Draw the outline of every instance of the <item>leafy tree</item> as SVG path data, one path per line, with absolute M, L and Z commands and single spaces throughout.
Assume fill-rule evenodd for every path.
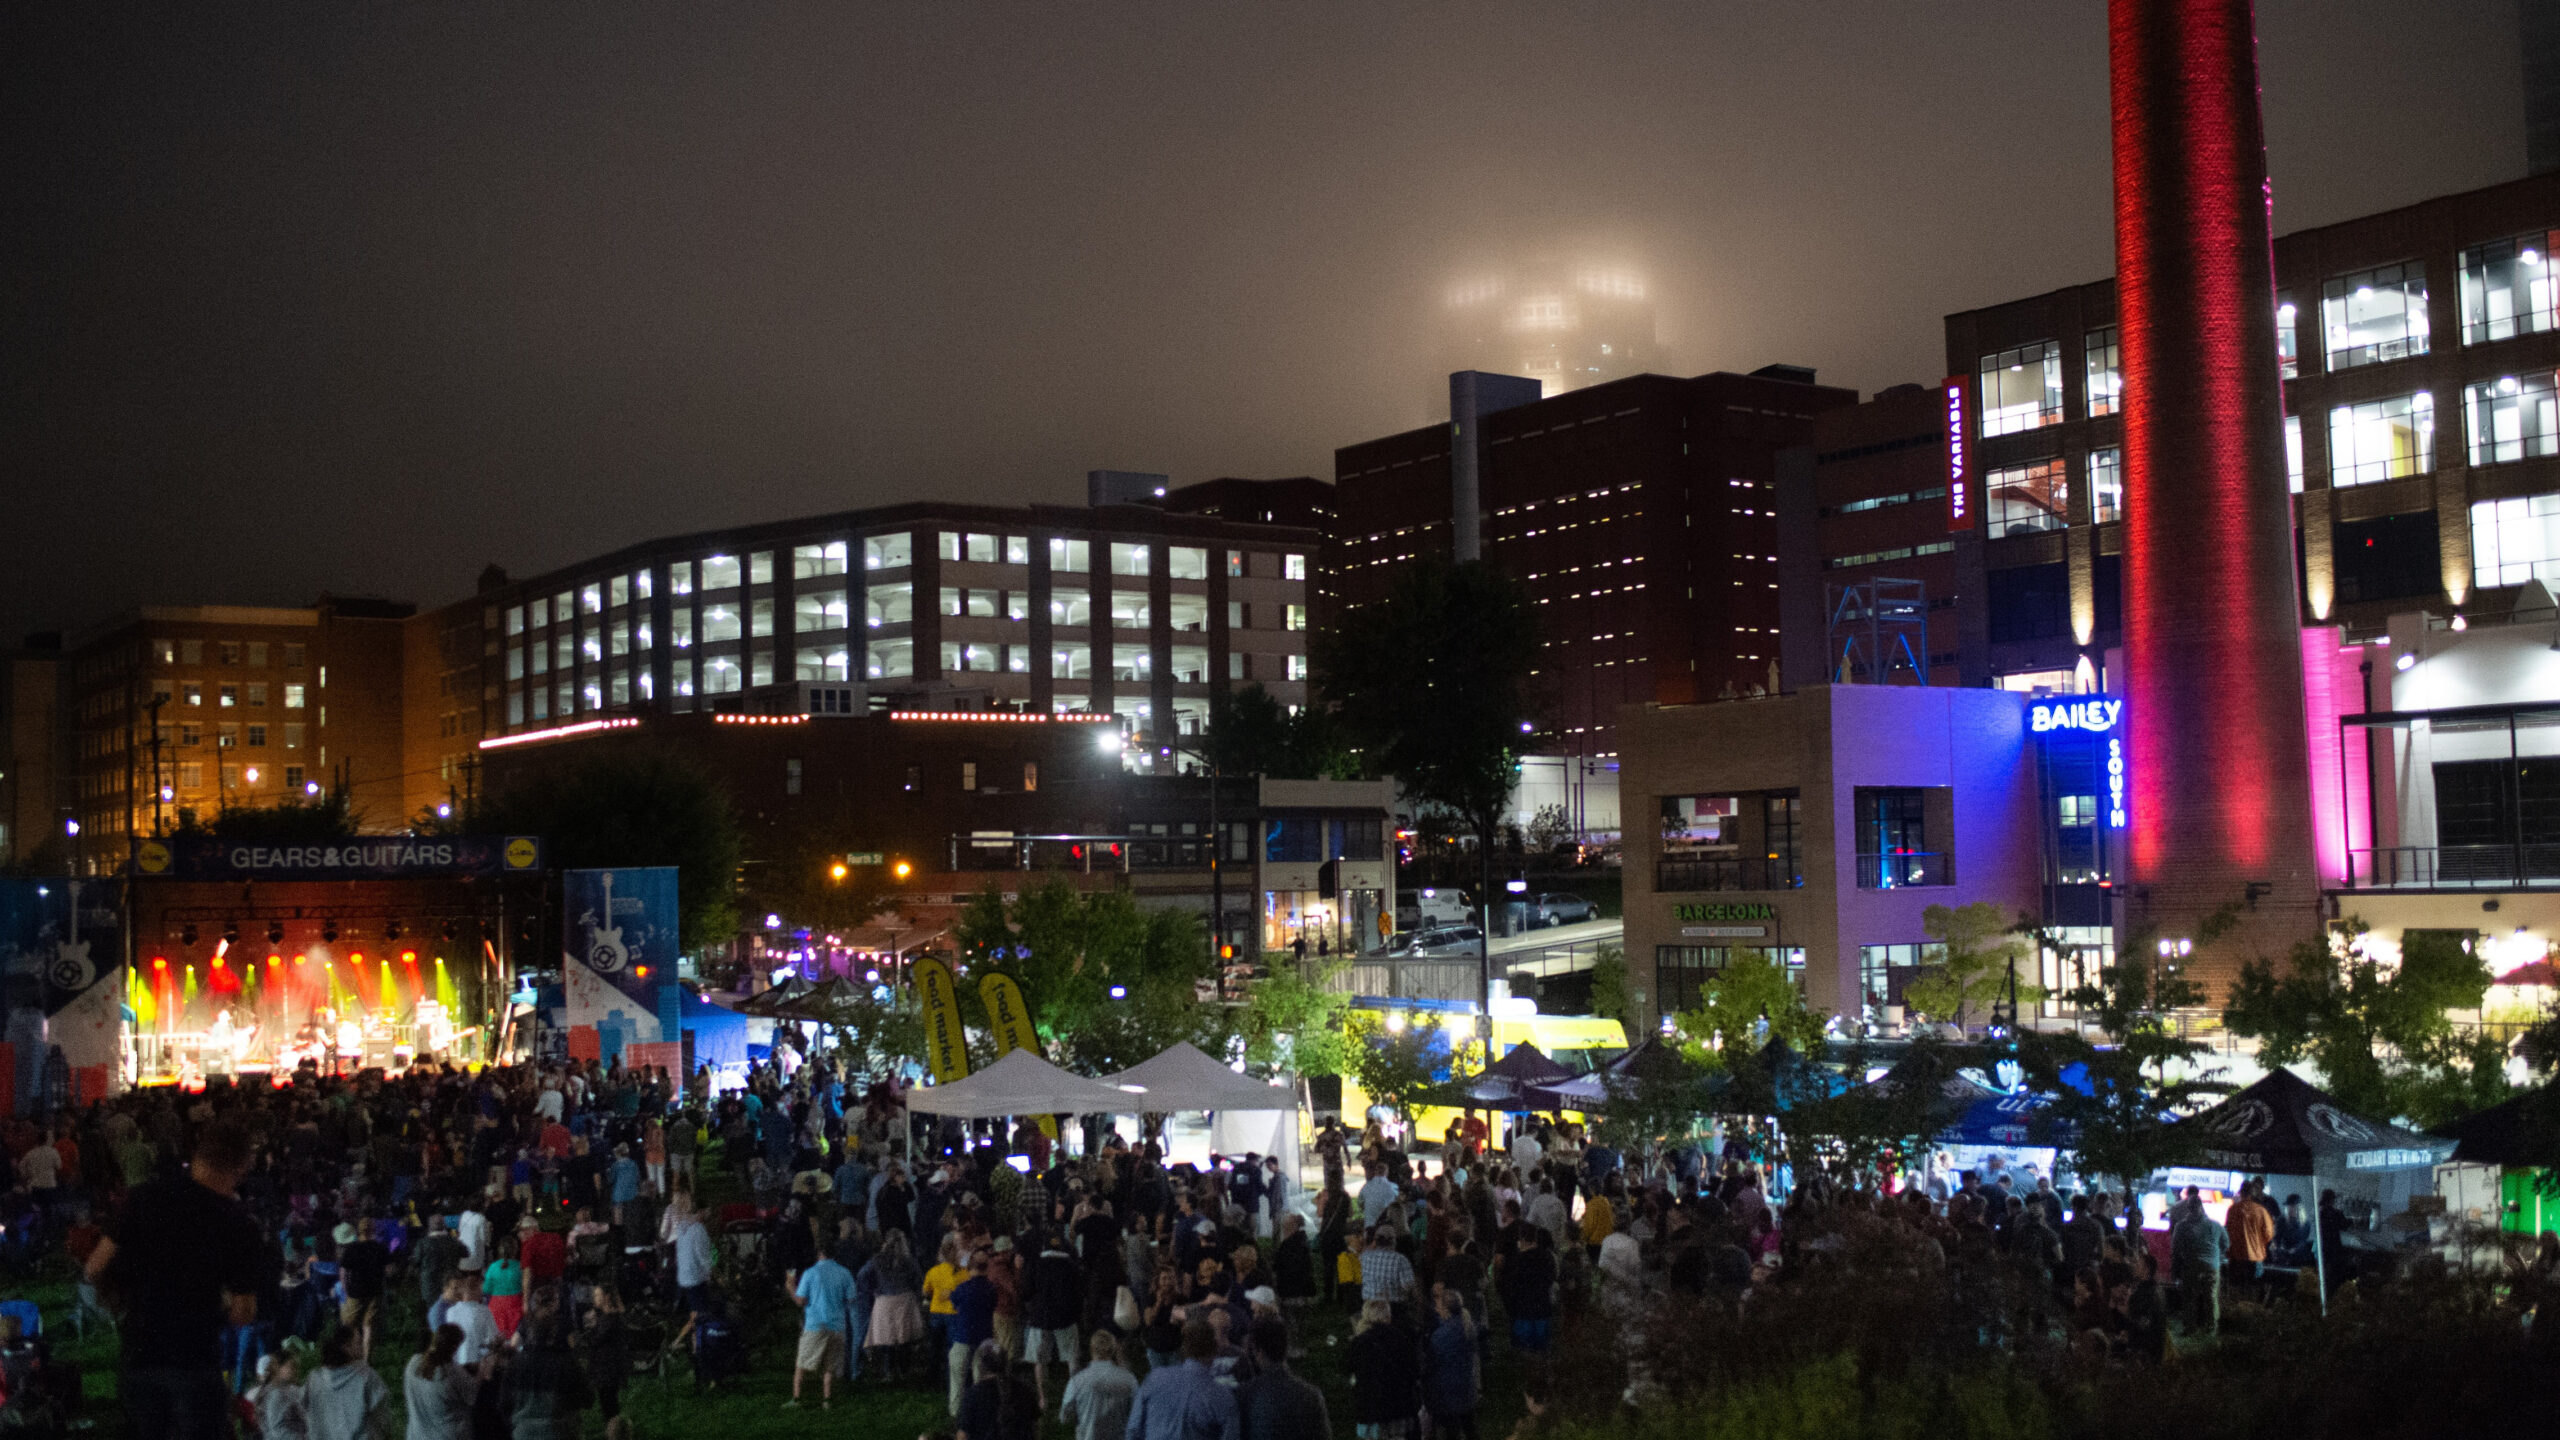
M 1793 977 L 1764 951 L 1744 947 L 1721 971 L 1712 972 L 1703 984 L 1697 1005 L 1674 1016 L 1682 1054 L 1706 1067 L 1735 1067 L 1774 1040 L 1782 1040 L 1799 1052 L 1808 1052 L 1823 1042 L 1825 1017 L 1811 1009 Z
M 922 1056 L 927 1040 L 920 999 L 911 988 L 897 988 L 884 998 L 868 988 L 858 1000 L 831 1008 L 824 1017 L 837 1061 L 848 1073 L 856 1075 L 884 1075 L 903 1061 Z
M 2444 931 L 2407 930 L 2396 966 L 2377 957 L 2362 922 L 2351 920 L 2343 933 L 2296 944 L 2283 971 L 2261 958 L 2244 965 L 2223 1013 L 2232 1033 L 2260 1040 L 2262 1061 L 2271 1066 L 2306 1060 L 2318 1067 L 2330 1092 L 2349 1110 L 2388 1118 L 2408 1116 L 2424 1126 L 2444 1123 L 2505 1098 L 2505 1045 L 2492 1034 L 2455 1025 L 2447 1011 L 2478 1009 L 2493 978 L 2470 936 Z
M 1393 776 L 1420 805 L 1447 809 L 1462 818 L 1478 839 L 1480 880 L 1489 894 L 1493 851 L 1516 776 L 1515 757 L 1528 711 L 1528 687 L 1539 644 L 1534 610 L 1520 585 L 1481 562 L 1451 563 L 1429 559 L 1406 567 L 1385 599 L 1349 612 L 1316 638 L 1318 673 L 1343 735 L 1369 773 Z
M 1481 1052 L 1478 1043 L 1422 1022 L 1395 1029 L 1371 1013 L 1353 1015 L 1347 1028 L 1351 1046 L 1351 1073 L 1372 1103 L 1387 1105 L 1409 1122 L 1414 1107 L 1429 1103 L 1442 1072 L 1467 1073 L 1469 1054 Z
M 189 838 L 207 838 L 226 844 L 289 845 L 324 843 L 353 839 L 360 833 L 363 816 L 354 808 L 349 791 L 341 784 L 314 798 L 288 798 L 269 806 L 224 805 L 207 822 L 193 809 L 181 810 L 174 835 Z
M 552 869 L 672 866 L 679 870 L 680 944 L 689 951 L 732 939 L 740 928 L 735 881 L 744 852 L 741 831 L 727 795 L 702 770 L 678 755 L 656 749 L 606 747 L 530 771 L 483 799 L 472 823 L 482 833 L 541 835 Z
M 1002 973 L 1014 978 L 1052 1059 L 1090 1073 L 1107 1073 L 1137 1064 L 1177 1041 L 1187 1040 L 1214 1054 L 1222 1052 L 1235 1029 L 1229 1008 L 1199 1003 L 1199 985 L 1215 976 L 1198 917 L 1172 911 L 1142 909 L 1125 891 L 1080 892 L 1063 878 L 1054 876 L 1008 903 L 991 887 L 972 900 L 955 926 L 954 937 L 969 974 Z
M 894 905 L 898 889 L 882 866 L 850 864 L 843 858 L 854 848 L 847 833 L 823 816 L 802 813 L 748 838 L 750 857 L 744 868 L 744 890 L 751 913 L 779 913 L 794 927 L 804 927 L 823 933 L 853 930 Z
M 1597 1138 L 1621 1150 L 1639 1152 L 1688 1138 L 1700 1117 L 1714 1109 L 1706 1071 L 1673 1047 L 1656 1045 L 1631 1057 L 1623 1072 L 1611 1074 L 1604 1082 L 1609 1098 L 1594 1127 Z
M 1622 1025 L 1633 1027 L 1639 1024 L 1638 1006 L 1630 986 L 1624 951 L 1618 944 L 1604 944 L 1595 952 L 1591 983 L 1591 1005 L 1593 1015 L 1602 1018 L 1619 1020 Z
M 1925 1014 L 1961 1026 L 1975 1009 L 1988 1010 L 2006 998 L 2016 964 L 2028 956 L 2033 942 L 1992 901 L 1953 907 L 1931 905 L 1923 911 L 1923 931 L 1939 941 L 1944 952 L 1941 962 L 1912 980 L 1905 992 L 1908 1006 Z M 2016 1000 L 2021 1007 L 2043 999 L 2043 988 L 2021 981 L 2016 986 Z
M 1865 1184 L 1890 1172 L 1913 1172 L 1938 1135 L 1961 1118 L 1980 1090 L 1959 1078 L 1962 1070 L 1982 1063 L 1974 1047 L 1953 1045 L 1926 1035 L 1916 1040 L 1883 1080 L 1853 1087 L 1790 1111 L 1785 1130 L 1798 1138 L 1794 1156 L 1799 1167 L 1810 1163 L 1845 1183 Z M 1853 1077 L 1866 1073 L 1870 1061 L 1864 1045 L 1853 1048 L 1845 1069 Z
M 1349 962 L 1336 960 L 1304 973 L 1294 966 L 1276 966 L 1269 975 L 1253 981 L 1246 994 L 1240 1025 L 1245 1042 L 1247 1065 L 1264 1071 L 1303 1076 L 1340 1075 L 1354 1071 L 1356 1042 L 1349 1027 L 1351 995 L 1331 989 L 1331 981 Z
M 2067 1145 L 2081 1174 L 2130 1185 L 2164 1167 L 2189 1162 L 2204 1148 L 2205 1138 L 2180 1120 L 2234 1087 L 2216 1080 L 2199 1062 L 2211 1049 L 2172 1030 L 2171 1013 L 2201 1003 L 2202 991 L 2192 980 L 2154 964 L 2152 932 L 2137 928 L 2095 985 L 2077 987 L 2064 997 L 2097 1023 L 2111 1043 L 2099 1046 L 2078 1033 L 2023 1032 L 2016 1038 L 2017 1057 L 2032 1087 L 2052 1100 L 2032 1121 L 2047 1140 Z
M 1527 833 L 1528 844 L 1532 850 L 1550 853 L 1564 850 L 1573 840 L 1575 832 L 1567 808 L 1561 804 L 1550 804 L 1539 808 L 1532 817 Z
M 1210 727 L 1204 749 L 1205 756 L 1226 775 L 1294 779 L 1330 778 L 1357 773 L 1329 711 L 1309 705 L 1293 715 L 1258 682 L 1213 698 Z

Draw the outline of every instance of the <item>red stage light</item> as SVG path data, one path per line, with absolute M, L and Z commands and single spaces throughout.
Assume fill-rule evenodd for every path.
M 417 953 L 413 951 L 402 951 L 401 958 L 405 964 L 413 965 L 417 964 Z
M 165 957 L 154 956 L 153 965 L 155 969 L 164 970 L 167 968 L 167 961 Z

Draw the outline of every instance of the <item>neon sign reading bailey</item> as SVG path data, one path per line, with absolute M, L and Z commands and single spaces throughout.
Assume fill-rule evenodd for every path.
M 2041 701 L 2030 705 L 2029 720 L 2031 731 L 2041 734 L 2057 730 L 2076 730 L 2095 734 L 2113 731 L 2121 718 L 2124 703 L 2121 699 L 2088 699 Z

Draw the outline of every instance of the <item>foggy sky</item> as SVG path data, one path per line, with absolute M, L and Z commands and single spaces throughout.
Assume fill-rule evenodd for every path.
M 626 5 L 527 5 L 14 6 L 0 25 L 7 280 L 0 329 L 0 632 L 87 625 L 137 603 L 303 603 L 322 590 L 447 602 L 490 560 L 524 575 L 655 534 L 916 498 L 1080 502 L 1087 468 L 1329 477 L 1334 447 L 1426 422 L 1439 286 L 1472 259 L 1593 246 L 1641 263 L 1660 294 L 1662 351 L 1680 374 L 1789 361 L 1866 390 L 1943 373 L 1940 316 L 2110 273 L 2104 12 L 2099 0 L 1603 4 Z M 2279 233 L 2521 175 L 2523 147 L 2513 0 L 2261 0 L 2261 54 Z

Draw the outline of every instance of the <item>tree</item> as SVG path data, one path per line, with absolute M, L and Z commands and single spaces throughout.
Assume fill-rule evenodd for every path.
M 1520 585 L 1482 563 L 1428 560 L 1408 565 L 1384 600 L 1350 611 L 1317 637 L 1318 672 L 1342 733 L 1369 774 L 1392 775 L 1416 802 L 1456 813 L 1478 837 L 1480 880 L 1489 894 L 1493 848 L 1516 777 L 1515 758 L 1527 716 L 1527 690 L 1538 647 L 1535 613 Z
M 1342 746 L 1330 712 L 1315 706 L 1302 707 L 1293 715 L 1258 682 L 1213 698 L 1210 727 L 1204 748 L 1205 757 L 1225 775 L 1294 779 L 1320 779 L 1353 773 L 1354 765 Z
M 832 1047 L 840 1066 L 851 1075 L 885 1075 L 900 1063 L 923 1055 L 926 1038 L 920 998 L 911 988 L 892 989 L 885 997 L 867 986 L 858 1000 L 831 1008 L 822 1019 L 831 1029 Z
M 2505 1045 L 2492 1034 L 2456 1025 L 2447 1012 L 2478 1009 L 2493 978 L 2472 935 L 2447 931 L 2405 930 L 2396 964 L 2385 962 L 2361 921 L 2350 920 L 2341 933 L 2297 943 L 2282 972 L 2262 957 L 2245 964 L 2224 1008 L 2225 1023 L 2235 1034 L 2260 1040 L 2262 1062 L 2270 1066 L 2307 1061 L 2318 1067 L 2331 1094 L 2350 1111 L 2387 1118 L 2409 1117 L 2423 1127 L 2440 1124 L 2497 1102 L 2507 1094 Z
M 1189 1041 L 1214 1054 L 1223 1052 L 1235 1029 L 1231 1009 L 1199 1002 L 1200 983 L 1214 978 L 1199 917 L 1173 911 L 1143 909 L 1122 891 L 1079 892 L 1063 877 L 1054 876 L 1008 903 L 991 887 L 973 899 L 954 927 L 955 940 L 969 974 L 1002 973 L 1014 978 L 1052 1059 L 1090 1074 L 1132 1067 L 1178 1041 Z
M 1596 949 L 1591 976 L 1591 1008 L 1596 1017 L 1619 1020 L 1623 1026 L 1633 1027 L 1639 1023 L 1638 1006 L 1631 988 L 1623 949 L 1617 944 L 1605 944 Z
M 2101 1047 L 2077 1033 L 2023 1032 L 2016 1037 L 2018 1059 L 2033 1088 L 2051 1098 L 2032 1123 L 2044 1140 L 2070 1150 L 2081 1173 L 2131 1185 L 2164 1167 L 2194 1159 L 2206 1142 L 2183 1117 L 2234 1087 L 2214 1079 L 2197 1063 L 2211 1048 L 2170 1029 L 2170 1013 L 2201 1003 L 2201 990 L 2191 980 L 2154 964 L 2152 931 L 2137 928 L 2095 985 L 2078 987 L 2064 997 L 2097 1022 L 2112 1043 Z
M 1455 1032 L 1444 1032 L 1423 1021 L 1392 1029 L 1373 1014 L 1361 1013 L 1350 1020 L 1351 1073 L 1372 1103 L 1386 1105 L 1409 1122 L 1413 1108 L 1428 1102 L 1444 1067 L 1454 1073 L 1461 1073 L 1467 1045 Z
M 554 869 L 672 866 L 679 870 L 680 944 L 688 951 L 732 939 L 738 931 L 736 879 L 744 850 L 739 826 L 726 794 L 701 770 L 678 755 L 654 749 L 601 749 L 536 770 L 481 801 L 473 826 L 483 833 L 537 835 L 545 842 L 547 863 Z
M 1713 1108 L 1706 1071 L 1673 1047 L 1657 1045 L 1633 1055 L 1622 1071 L 1610 1074 L 1603 1082 L 1610 1098 L 1594 1126 L 1598 1139 L 1621 1150 L 1642 1153 L 1657 1145 L 1687 1139 L 1699 1118 Z
M 744 892 L 751 913 L 778 913 L 792 926 L 826 934 L 854 930 L 894 905 L 897 889 L 883 865 L 852 865 L 847 858 L 854 847 L 846 830 L 827 818 L 810 814 L 796 814 L 747 840 L 750 858 L 744 867 Z
M 1797 1165 L 1813 1164 L 1843 1183 L 1860 1184 L 1892 1172 L 1912 1172 L 1940 1134 L 1960 1119 L 1980 1090 L 1960 1078 L 1962 1070 L 1984 1063 L 1976 1050 L 1923 1034 L 1885 1076 L 1873 1084 L 1857 1085 L 1789 1112 L 1786 1128 L 1791 1135 L 1813 1138 L 1795 1147 Z M 1853 1077 L 1866 1072 L 1870 1059 L 1863 1043 L 1852 1050 L 1844 1070 Z
M 209 838 L 223 844 L 296 845 L 344 841 L 358 836 L 362 821 L 345 786 L 339 785 L 314 798 L 287 798 L 268 806 L 224 805 L 206 822 L 192 809 L 181 811 L 174 835 L 189 838 Z
M 1823 1042 L 1826 1018 L 1810 1008 L 1794 978 L 1764 951 L 1744 948 L 1722 970 L 1711 972 L 1702 986 L 1698 1004 L 1673 1017 L 1684 1055 L 1705 1067 L 1736 1066 L 1774 1040 L 1781 1040 L 1800 1053 L 1810 1051 Z
M 1311 1077 L 1351 1073 L 1355 1065 L 1354 1040 L 1349 1024 L 1351 995 L 1332 989 L 1330 981 L 1348 966 L 1348 961 L 1334 960 L 1303 974 L 1294 966 L 1276 966 L 1271 974 L 1250 983 L 1239 1027 L 1245 1040 L 1247 1065 L 1264 1071 Z
M 1940 963 L 1912 980 L 1905 993 L 1910 1008 L 1962 1027 L 1971 1011 L 1987 1010 L 2007 997 L 2017 962 L 2027 957 L 2032 943 L 1994 902 L 1984 901 L 1957 907 L 1930 905 L 1923 912 L 1923 931 L 1939 941 L 1944 955 Z M 2016 1001 L 2021 1007 L 2044 998 L 2043 988 L 2021 981 L 2016 986 Z

